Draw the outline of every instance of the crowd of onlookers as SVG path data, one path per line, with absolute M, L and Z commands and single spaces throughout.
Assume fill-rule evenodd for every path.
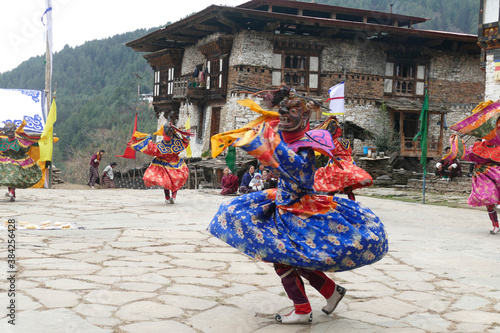
M 223 175 L 221 182 L 222 191 L 221 192 L 222 195 L 237 194 L 237 193 L 242 194 L 258 191 L 271 188 L 277 188 L 278 177 L 269 170 L 265 168 L 264 164 L 259 164 L 257 170 L 254 165 L 251 165 L 243 176 L 240 184 L 239 179 L 236 175 L 234 175 L 228 167 L 224 168 Z

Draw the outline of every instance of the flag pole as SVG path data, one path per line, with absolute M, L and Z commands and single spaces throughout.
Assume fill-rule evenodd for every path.
M 47 114 L 51 107 L 51 87 L 52 65 L 52 52 L 51 48 L 52 40 L 52 0 L 46 0 L 46 10 L 44 14 L 46 14 L 47 20 L 45 35 L 46 43 L 46 55 L 45 78 L 45 92 L 46 96 Z M 49 161 L 48 180 L 48 188 L 51 189 L 52 183 L 52 155 L 51 157 L 51 161 Z M 43 15 L 42 17 L 42 24 L 43 22 Z
M 345 118 L 345 100 L 346 92 L 345 94 L 346 86 L 346 81 L 347 77 L 346 74 L 346 70 L 344 67 L 343 71 L 343 75 L 344 89 L 344 111 L 342 115 L 343 119 L 342 120 L 342 125 L 341 129 L 342 137 L 344 137 Z
M 427 73 L 426 78 L 424 85 L 424 95 L 425 93 L 424 103 L 423 107 L 425 107 L 425 103 L 427 102 L 427 114 L 428 112 L 429 107 L 428 102 L 429 104 L 428 95 L 428 79 L 430 72 L 429 74 L 429 69 L 427 66 L 426 75 Z M 426 172 L 427 158 L 427 154 L 426 152 L 425 154 L 425 160 L 423 166 L 423 204 L 425 204 L 426 177 L 427 171 Z M 428 146 L 427 136 L 428 134 L 426 129 L 425 133 L 426 137 L 425 142 L 425 151 L 427 152 L 427 144 Z M 428 126 L 428 113 L 427 116 L 426 126 Z

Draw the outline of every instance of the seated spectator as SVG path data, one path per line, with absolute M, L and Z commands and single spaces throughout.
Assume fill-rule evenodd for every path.
M 258 168 L 256 172 L 262 175 L 262 174 L 265 169 L 265 165 L 261 163 L 258 166 Z
M 243 176 L 242 181 L 240 185 L 239 192 L 242 194 L 253 192 L 250 186 L 249 187 L 250 182 L 253 178 L 255 171 L 255 167 L 252 165 L 251 165 L 248 170 Z
M 104 168 L 102 177 L 101 182 L 101 186 L 105 188 L 115 188 L 116 186 L 114 180 L 114 176 L 113 169 L 116 167 L 117 163 L 113 162 L 109 165 Z
M 461 176 L 461 167 L 460 163 L 458 159 L 449 160 L 441 159 L 436 165 L 436 170 L 435 174 L 443 178 L 440 179 L 449 181 L 456 177 Z M 450 147 L 446 147 L 444 156 L 448 155 L 449 151 L 450 151 Z
M 223 171 L 223 176 L 221 180 L 221 186 L 222 188 L 221 195 L 227 195 L 236 193 L 238 190 L 238 186 L 239 180 L 237 176 L 232 174 L 232 171 L 227 167 L 225 167 Z
M 262 172 L 262 180 L 264 185 L 264 189 L 268 189 L 269 187 L 269 182 L 267 181 L 267 177 L 269 172 L 268 169 L 264 169 Z
M 278 183 L 278 178 L 273 172 L 269 171 L 266 178 L 266 181 L 269 185 L 268 189 L 269 188 L 276 188 Z
M 262 179 L 262 175 L 259 173 L 255 173 L 254 177 L 250 182 L 249 186 L 251 187 L 253 191 L 260 191 L 264 189 L 264 184 Z

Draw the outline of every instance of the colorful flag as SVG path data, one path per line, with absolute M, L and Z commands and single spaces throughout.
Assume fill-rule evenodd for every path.
M 135 159 L 136 157 L 136 151 L 130 147 L 128 145 L 123 155 L 115 155 L 116 157 L 120 157 L 130 159 Z M 135 116 L 135 122 L 132 137 L 133 140 L 134 138 L 134 133 L 136 133 L 137 129 L 137 112 Z
M 186 154 L 187 158 L 191 158 L 192 157 L 192 153 L 191 149 L 190 144 L 186 147 Z M 190 130 L 190 119 L 188 114 L 188 116 L 185 125 L 185 130 L 188 131 Z
M 500 81 L 500 59 L 496 59 L 494 60 L 495 66 L 494 78 L 496 81 Z
M 426 93 L 422 109 L 419 120 L 420 124 L 420 130 L 414 138 L 413 141 L 417 141 L 420 137 L 421 156 L 420 163 L 421 165 L 422 163 L 424 176 L 426 175 L 427 153 L 428 126 L 428 115 L 429 107 L 428 94 L 426 90 Z
M 50 110 L 42 133 L 39 141 L 40 153 L 40 157 L 39 161 L 52 161 L 53 149 L 53 126 L 57 118 L 57 112 L 55 98 L 52 101 Z
M 481 103 L 473 110 L 471 115 L 451 126 L 450 129 L 454 130 L 461 133 L 483 139 L 493 144 L 498 145 L 500 144 L 500 138 L 497 134 L 497 124 L 500 117 L 500 102 L 494 102 L 490 100 Z
M 339 115 L 344 114 L 344 87 L 346 83 L 342 82 L 334 86 L 329 89 L 329 97 L 326 102 L 330 102 L 329 108 L 331 112 L 323 112 L 323 114 L 328 116 L 333 115 Z

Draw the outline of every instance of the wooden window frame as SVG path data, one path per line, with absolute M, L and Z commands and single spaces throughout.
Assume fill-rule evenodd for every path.
M 280 70 L 280 84 L 283 83 L 296 89 L 301 91 L 312 92 L 319 92 L 321 88 L 320 79 L 320 53 L 313 51 L 303 51 L 305 50 L 289 51 L 281 50 L 274 53 L 281 55 L 281 65 L 279 69 L 275 67 L 273 71 L 275 76 Z M 312 64 L 310 59 L 316 58 L 315 70 L 311 68 Z M 312 83 L 311 78 L 315 76 L 316 78 L 315 87 L 311 87 Z M 279 86 L 275 81 L 272 86 Z M 298 79 L 293 80 L 294 77 Z
M 386 63 L 386 71 L 384 91 L 384 95 L 398 98 L 419 99 L 425 97 L 425 83 L 427 79 L 427 72 L 428 64 L 425 62 L 417 60 L 405 59 L 388 59 Z
M 225 96 L 227 93 L 227 79 L 228 75 L 229 63 L 229 57 L 226 53 L 226 55 L 217 56 L 213 56 L 207 59 L 207 65 L 206 65 L 208 72 L 206 79 L 206 89 L 209 90 L 211 95 L 216 95 Z

